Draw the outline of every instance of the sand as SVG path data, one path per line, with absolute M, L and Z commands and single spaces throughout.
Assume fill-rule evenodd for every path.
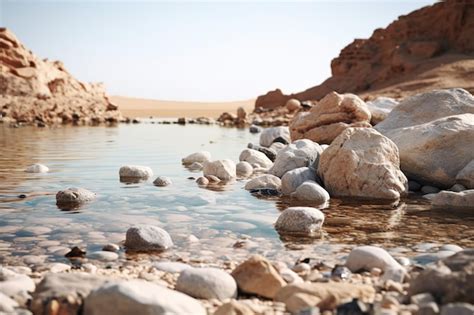
M 109 98 L 118 106 L 123 116 L 132 118 L 137 117 L 157 117 L 170 118 L 185 117 L 190 118 L 203 117 L 201 116 L 216 118 L 225 111 L 236 113 L 237 108 L 243 106 L 247 112 L 253 111 L 255 100 L 251 100 L 228 102 L 197 102 L 175 101 L 168 101 L 145 99 L 117 96 L 113 96 Z

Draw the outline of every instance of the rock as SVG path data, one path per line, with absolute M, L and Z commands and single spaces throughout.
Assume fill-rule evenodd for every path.
M 270 168 L 273 164 L 273 162 L 263 153 L 256 150 L 250 149 L 246 149 L 241 152 L 239 159 L 240 161 L 244 161 L 249 163 L 252 165 L 256 164 L 260 167 L 265 168 Z
M 91 291 L 103 284 L 107 280 L 101 276 L 84 273 L 77 272 L 73 273 L 52 273 L 46 274 L 39 284 L 37 285 L 36 289 L 32 295 L 32 298 L 30 310 L 35 314 L 77 314 L 82 311 L 83 303 L 83 298 L 88 296 Z M 56 312 L 50 310 L 55 308 Z
M 286 285 L 286 283 L 269 261 L 263 257 L 258 255 L 254 255 L 239 265 L 233 270 L 232 275 L 236 281 L 240 290 L 246 293 L 259 295 L 268 298 L 273 298 L 280 289 L 282 287 Z
M 250 133 L 260 133 L 262 130 L 262 128 L 258 126 L 254 125 L 251 125 L 249 128 Z
M 172 183 L 171 179 L 167 177 L 163 176 L 160 176 L 156 178 L 153 183 L 156 186 L 163 187 L 171 185 Z
M 211 175 L 206 175 L 205 178 L 208 179 L 209 182 L 212 183 L 219 183 L 221 181 L 217 176 Z
M 469 189 L 474 189 L 474 159 L 473 159 L 462 169 L 460 170 L 456 176 L 456 181 L 459 185 L 460 184 Z
M 331 271 L 331 278 L 334 280 L 338 279 L 343 280 L 348 280 L 351 276 L 352 273 L 351 272 L 346 266 L 340 265 L 335 265 L 333 269 Z
M 247 117 L 247 113 L 243 107 L 239 107 L 237 110 L 237 119 L 242 120 L 244 121 Z
M 437 252 L 418 255 L 412 258 L 417 264 L 425 265 L 433 263 L 455 254 L 455 252 L 451 251 L 439 251 Z
M 112 243 L 110 243 L 103 246 L 102 250 L 105 251 L 114 252 L 118 252 L 120 249 L 121 248 L 117 245 Z
M 451 251 L 456 253 L 464 250 L 463 249 L 463 248 L 455 244 L 445 244 L 440 247 L 440 251 Z
M 315 208 L 307 207 L 290 207 L 282 212 L 279 216 L 275 224 L 275 227 L 278 232 L 282 234 L 297 234 L 310 235 L 320 230 L 323 224 L 324 220 L 324 214 L 319 210 Z
M 415 181 L 410 180 L 409 179 L 408 184 L 409 191 L 413 191 L 416 192 L 420 190 L 422 186 L 419 183 Z
M 283 279 L 288 283 L 300 283 L 304 282 L 302 278 L 295 272 L 292 270 L 288 268 L 284 268 L 280 270 L 279 271 L 279 272 Z
M 209 183 L 209 179 L 208 179 L 205 177 L 198 177 L 200 178 L 196 179 L 196 183 L 201 186 L 207 186 Z
M 143 280 L 129 280 L 131 281 L 110 282 L 103 285 L 92 292 L 86 297 L 84 308 L 84 314 L 93 315 L 112 314 L 116 315 L 135 314 L 187 314 L 206 315 L 206 312 L 200 302 L 186 295 L 166 288 Z
M 30 173 L 45 173 L 49 172 L 49 168 L 46 166 L 42 164 L 40 164 L 36 163 L 38 164 L 33 164 L 27 167 L 25 171 L 25 172 Z
M 236 178 L 236 167 L 234 162 L 225 158 L 224 160 L 219 160 L 211 162 L 207 162 L 204 166 L 203 171 L 204 176 L 206 177 L 210 175 L 216 176 L 218 178 L 223 181 L 228 181 Z
M 421 293 L 411 296 L 411 299 L 410 297 L 411 304 L 415 304 L 419 306 L 427 304 L 435 301 L 434 297 L 429 293 Z
M 186 269 L 188 269 L 192 268 L 191 266 L 184 263 L 179 262 L 175 262 L 165 261 L 163 262 L 158 262 L 154 264 L 154 267 L 158 270 L 159 270 L 171 273 L 180 273 Z
M 306 283 L 290 284 L 282 288 L 273 300 L 285 303 L 287 310 L 293 313 L 297 313 L 302 310 L 311 307 L 316 306 L 323 310 L 332 310 L 349 300 L 356 298 L 363 302 L 373 302 L 375 291 L 373 286 L 338 282 L 316 283 L 304 282 Z
M 302 112 L 296 115 L 290 123 L 290 128 L 291 140 L 305 139 L 309 139 L 320 144 L 329 144 L 340 134 L 346 129 L 350 127 L 370 127 L 371 114 L 364 101 L 354 94 L 339 94 L 335 92 L 331 92 L 322 99 L 308 112 Z
M 421 305 L 416 313 L 416 315 L 438 315 L 439 313 L 439 309 L 438 305 L 434 302 L 429 302 L 431 303 L 428 303 Z
M 19 306 L 17 302 L 6 295 L 0 292 L 0 313 L 4 314 L 7 313 L 13 313 L 15 312 L 15 308 Z
M 456 184 L 452 186 L 449 190 L 455 192 L 461 192 L 465 190 L 467 190 L 466 187 L 460 184 Z
M 203 164 L 211 160 L 211 153 L 207 151 L 201 151 L 189 155 L 186 157 L 182 159 L 182 163 L 186 165 L 187 164 L 191 164 L 195 162 L 197 162 Z
M 436 187 L 428 185 L 425 185 L 421 187 L 421 192 L 424 194 L 431 194 L 440 192 L 440 189 Z
M 289 112 L 293 112 L 298 110 L 302 108 L 300 101 L 296 99 L 289 99 L 286 103 L 286 107 Z
M 318 169 L 318 173 L 326 189 L 331 196 L 344 196 L 394 200 L 407 193 L 408 189 L 408 181 L 404 174 L 400 171 L 398 151 L 397 146 L 389 139 L 373 129 L 369 128 L 349 128 L 342 132 L 321 155 Z
M 324 204 L 329 201 L 330 197 L 328 192 L 318 184 L 312 181 L 306 181 L 297 188 L 296 191 L 291 194 L 291 197 L 295 198 L 299 200 L 312 201 L 315 205 L 320 205 Z
M 474 114 L 464 114 L 460 115 L 450 116 L 420 124 L 392 129 L 386 129 L 390 126 L 383 126 L 384 122 L 375 127 L 393 141 L 397 146 L 400 153 L 401 169 L 408 177 L 421 183 L 428 184 L 442 188 L 448 188 L 455 184 L 457 175 L 474 157 L 473 151 L 471 147 L 474 140 Z M 431 113 L 436 109 L 430 109 Z
M 466 190 L 458 193 L 449 191 L 442 191 L 436 194 L 432 194 L 424 195 L 424 197 L 430 200 L 432 205 L 437 206 L 465 207 L 470 208 L 474 207 L 474 189 Z
M 28 292 L 33 292 L 35 289 L 35 284 L 29 276 L 22 274 L 17 273 L 5 267 L 0 267 L 0 292 L 7 296 L 12 297 L 24 294 Z
M 136 251 L 153 251 L 155 250 L 160 251 L 165 250 L 173 246 L 172 240 L 169 234 L 164 230 L 158 227 L 149 225 L 140 225 L 128 229 L 126 235 L 125 246 L 127 250 Z
M 336 311 L 338 315 L 351 315 L 355 314 L 362 315 L 366 315 L 370 314 L 370 305 L 361 301 L 360 302 L 358 299 L 354 299 L 350 302 L 342 304 L 337 307 Z M 387 313 L 377 313 L 377 315 L 393 315 L 389 313 Z M 392 314 L 395 315 L 397 314 Z
M 276 176 L 281 177 L 287 172 L 300 167 L 316 166 L 320 155 L 322 151 L 321 147 L 316 143 L 310 140 L 303 139 L 305 140 L 298 140 L 293 143 L 289 145 L 285 148 L 278 152 L 274 163 L 272 167 L 270 168 L 269 173 Z
M 371 122 L 374 126 L 379 123 L 385 119 L 388 115 L 399 103 L 398 101 L 392 98 L 388 97 L 378 97 L 373 100 L 366 103 L 367 107 L 371 114 Z
M 80 248 L 76 246 L 75 246 L 67 253 L 65 255 L 66 258 L 81 258 L 85 257 L 86 253 L 86 251 L 85 251 Z
M 315 170 L 308 167 L 297 168 L 292 170 L 285 173 L 281 179 L 281 190 L 284 195 L 289 195 L 295 191 L 301 184 L 307 181 L 318 181 L 317 176 Z
M 237 177 L 244 178 L 250 177 L 253 173 L 253 168 L 250 163 L 249 163 L 245 161 L 242 161 L 236 164 L 236 173 Z
M 252 149 L 260 152 L 266 155 L 267 158 L 273 163 L 276 158 L 277 151 L 271 148 L 271 146 L 267 148 L 249 143 L 248 146 L 249 149 Z
M 275 142 L 271 144 L 269 148 L 270 149 L 276 152 L 277 153 L 283 149 L 286 148 L 287 144 L 284 144 L 280 142 Z M 275 158 L 276 160 L 276 155 Z M 273 161 L 274 163 L 274 160 Z
M 153 172 L 151 168 L 146 166 L 132 165 L 125 165 L 127 166 L 122 166 L 119 171 L 119 175 L 121 180 L 134 179 L 147 179 L 153 176 Z
M 69 271 L 71 268 L 71 266 L 63 263 L 54 263 L 50 265 L 49 266 L 49 271 L 53 273 L 61 273 L 67 271 Z
M 249 192 L 253 195 L 258 197 L 260 196 L 264 197 L 273 196 L 280 196 L 281 194 L 279 190 L 268 188 L 259 188 L 255 189 L 251 189 Z
M 225 303 L 218 307 L 214 314 L 212 315 L 254 315 L 255 313 L 253 310 L 244 303 L 235 300 L 231 300 L 230 302 Z
M 404 268 L 387 252 L 382 248 L 374 246 L 361 246 L 353 248 L 348 257 L 345 265 L 353 272 L 358 272 L 362 270 L 366 270 L 369 271 L 373 268 L 377 268 L 381 269 L 384 273 L 384 279 L 391 278 L 386 275 L 389 274 L 391 275 L 393 271 L 399 271 L 403 275 L 406 273 Z M 392 280 L 398 280 L 397 278 Z
M 117 253 L 108 251 L 96 251 L 87 255 L 87 256 L 89 259 L 105 261 L 114 261 L 118 259 L 119 257 Z
M 260 145 L 266 147 L 270 147 L 270 146 L 274 141 L 276 139 L 280 137 L 286 140 L 288 144 L 290 141 L 291 143 L 290 137 L 290 133 L 288 127 L 285 127 L 282 126 L 278 127 L 273 127 L 264 129 L 261 133 L 260 138 Z
M 82 188 L 69 188 L 65 190 L 59 191 L 56 195 L 56 201 L 58 205 L 74 204 L 74 205 L 92 201 L 96 198 L 96 194 L 86 189 Z
M 466 303 L 451 303 L 444 305 L 441 307 L 441 311 L 440 315 L 473 315 L 474 313 L 474 305 Z
M 204 165 L 198 162 L 193 162 L 193 163 L 189 165 L 190 164 L 186 164 L 188 169 L 192 171 L 201 171 L 203 169 Z
M 175 289 L 196 298 L 207 299 L 216 299 L 221 300 L 237 297 L 237 285 L 233 277 L 224 271 L 216 268 L 188 268 L 181 272 L 177 280 Z
M 246 190 L 261 189 L 271 189 L 280 190 L 281 186 L 281 179 L 273 175 L 266 174 L 252 179 L 246 183 L 245 188 Z

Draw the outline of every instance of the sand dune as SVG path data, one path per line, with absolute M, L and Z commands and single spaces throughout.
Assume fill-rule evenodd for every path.
M 145 99 L 117 96 L 113 96 L 109 98 L 120 107 L 118 108 L 125 117 L 147 117 L 151 116 L 168 118 L 173 117 L 183 117 L 194 118 L 202 116 L 217 118 L 222 113 L 226 111 L 235 113 L 238 107 L 244 107 L 248 112 L 253 110 L 255 101 L 251 100 L 228 102 L 197 102 L 175 101 L 168 101 Z

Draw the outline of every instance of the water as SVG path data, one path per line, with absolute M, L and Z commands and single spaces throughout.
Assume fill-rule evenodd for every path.
M 445 209 L 431 209 L 428 204 L 418 197 L 402 200 L 398 206 L 370 204 L 347 200 L 332 199 L 328 208 L 323 209 L 326 219 L 323 234 L 315 238 L 280 237 L 273 227 L 279 212 L 289 206 L 307 205 L 283 198 L 258 199 L 243 189 L 244 181 L 238 181 L 212 189 L 199 188 L 189 177 L 201 175 L 187 170 L 180 162 L 182 157 L 200 150 L 210 151 L 214 159 L 229 158 L 237 161 L 240 153 L 249 142 L 258 143 L 258 137 L 245 130 L 196 125 L 181 126 L 145 123 L 136 125 L 121 125 L 114 127 L 11 128 L 0 126 L 0 263 L 21 263 L 25 257 L 39 256 L 48 261 L 65 261 L 64 253 L 73 246 L 81 246 L 89 251 L 98 250 L 106 243 L 121 243 L 129 226 L 142 223 L 159 225 L 170 233 L 176 244 L 175 249 L 146 259 L 159 259 L 163 258 L 189 260 L 241 259 L 252 252 L 291 261 L 308 255 L 319 259 L 340 258 L 352 247 L 359 244 L 377 244 L 403 253 L 419 243 L 454 243 L 464 247 L 472 247 L 474 243 L 474 217 L 472 213 Z M 150 165 L 156 175 L 170 176 L 174 184 L 167 187 L 154 187 L 151 178 L 148 182 L 127 185 L 119 181 L 118 170 L 124 164 Z M 69 187 L 83 187 L 97 193 L 97 200 L 78 209 L 63 211 L 55 205 L 55 192 Z M 25 174 L 24 169 L 32 163 L 43 163 L 51 169 L 50 174 Z M 121 251 L 121 259 L 135 258 Z M 200 242 L 189 241 L 190 235 L 196 236 Z

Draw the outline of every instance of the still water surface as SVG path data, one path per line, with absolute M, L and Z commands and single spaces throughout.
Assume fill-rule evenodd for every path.
M 291 205 L 308 205 L 285 199 L 276 198 L 268 199 L 256 198 L 243 189 L 245 181 L 237 181 L 212 190 L 198 187 L 190 176 L 198 177 L 201 172 L 193 173 L 181 165 L 181 158 L 191 153 L 202 150 L 210 151 L 215 159 L 230 158 L 237 162 L 239 154 L 249 142 L 258 143 L 258 135 L 250 134 L 247 130 L 195 125 L 184 126 L 154 124 L 148 123 L 134 125 L 121 125 L 114 127 L 9 128 L 0 125 L 0 263 L 19 263 L 24 256 L 38 255 L 49 261 L 62 261 L 64 253 L 72 246 L 82 246 L 89 251 L 98 250 L 106 243 L 122 243 L 127 229 L 134 224 L 155 224 L 167 230 L 175 241 L 177 247 L 164 255 L 168 258 L 197 260 L 240 259 L 250 252 L 291 260 L 307 255 L 323 259 L 344 255 L 352 246 L 360 244 L 374 244 L 383 246 L 395 252 L 405 252 L 420 243 L 454 243 L 464 247 L 474 247 L 474 217 L 471 213 L 449 209 L 432 209 L 419 197 L 413 196 L 400 202 L 398 206 L 361 204 L 355 201 L 332 199 L 329 206 L 322 210 L 327 217 L 321 237 L 310 239 L 281 238 L 272 226 L 280 211 Z M 156 187 L 152 184 L 153 178 L 147 182 L 129 185 L 119 182 L 118 169 L 127 163 L 150 166 L 156 176 L 163 175 L 171 178 L 173 185 L 166 187 Z M 73 211 L 59 210 L 55 203 L 55 192 L 69 187 L 82 187 L 97 193 L 97 200 Z M 42 163 L 50 167 L 50 174 L 25 174 L 24 169 L 32 163 Z M 195 235 L 200 241 L 190 241 L 189 235 Z M 250 240 L 235 246 L 236 241 Z M 121 256 L 124 260 L 127 256 L 123 251 Z

